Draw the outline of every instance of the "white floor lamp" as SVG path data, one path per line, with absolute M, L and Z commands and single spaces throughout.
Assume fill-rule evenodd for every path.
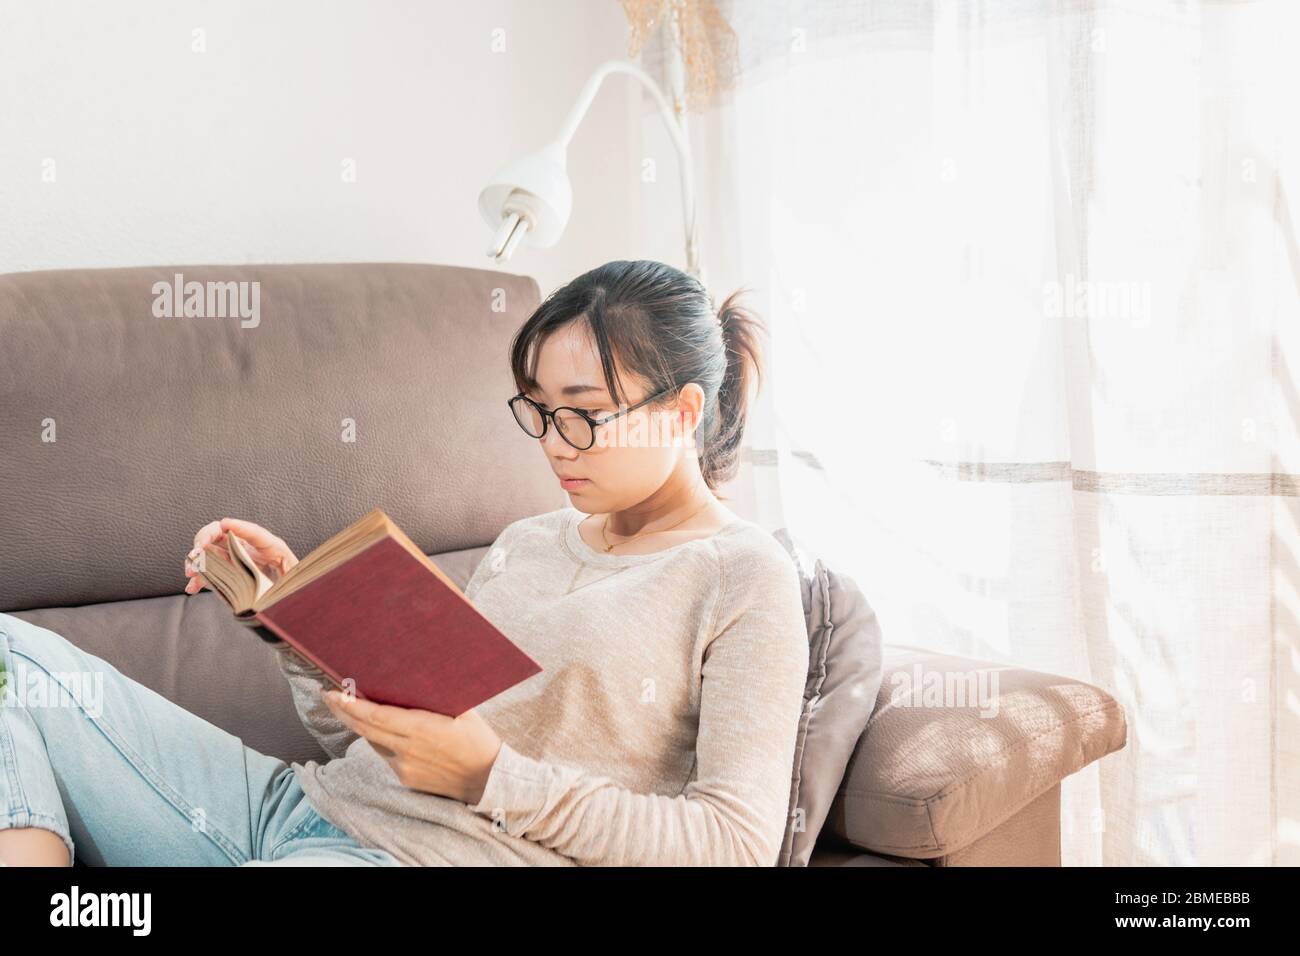
M 686 253 L 686 272 L 704 281 L 699 253 L 691 154 L 685 129 L 660 88 L 648 74 L 628 61 L 615 60 L 604 63 L 589 77 L 556 138 L 540 149 L 500 168 L 480 193 L 478 203 L 481 214 L 495 235 L 487 252 L 498 264 L 507 261 L 521 242 L 541 249 L 554 245 L 567 225 L 572 203 L 572 189 L 566 169 L 567 147 L 604 79 L 612 73 L 626 73 L 639 79 L 654 95 L 680 161 Z

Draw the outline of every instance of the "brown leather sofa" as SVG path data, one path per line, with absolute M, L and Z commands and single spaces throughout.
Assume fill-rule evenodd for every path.
M 270 649 L 233 622 L 211 592 L 184 597 L 182 563 L 198 526 L 226 515 L 250 518 L 278 531 L 301 556 L 373 506 L 383 507 L 461 586 L 501 529 L 512 520 L 567 504 L 541 455 L 518 432 L 505 407 L 512 390 L 505 344 L 540 299 L 534 279 L 500 272 L 416 264 L 189 266 L 36 272 L 0 276 L 0 608 L 60 633 L 130 676 L 269 754 L 296 761 L 324 756 L 300 724 Z M 886 644 L 884 678 L 874 715 L 861 736 L 813 855 L 812 865 L 1058 865 L 1060 781 L 1125 744 L 1124 712 L 1109 694 L 1077 680 Z M 912 707 L 895 698 L 896 681 L 918 668 L 998 677 L 1000 708 L 995 716 L 971 707 Z

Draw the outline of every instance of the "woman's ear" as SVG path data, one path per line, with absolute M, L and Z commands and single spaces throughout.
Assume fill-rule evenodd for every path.
M 704 392 L 697 383 L 691 382 L 682 388 L 678 395 L 678 413 L 675 426 L 679 433 L 678 437 L 682 444 L 693 444 L 694 435 L 700 424 L 704 405 Z

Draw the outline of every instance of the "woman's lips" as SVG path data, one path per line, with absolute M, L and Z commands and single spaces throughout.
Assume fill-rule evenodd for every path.
M 584 486 L 590 481 L 587 479 L 560 479 L 562 486 L 566 490 L 573 490 Z

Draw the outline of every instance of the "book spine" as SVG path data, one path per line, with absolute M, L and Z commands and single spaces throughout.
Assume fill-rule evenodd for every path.
M 339 677 L 313 654 L 298 645 L 297 642 L 286 636 L 281 636 L 276 629 L 260 622 L 256 616 L 236 618 L 256 632 L 269 643 L 276 643 L 287 647 L 307 664 L 316 668 L 337 687 L 343 686 Z
M 255 633 L 263 640 L 271 644 L 284 643 L 282 638 L 281 638 L 255 618 L 255 617 L 239 617 L 235 618 Z

